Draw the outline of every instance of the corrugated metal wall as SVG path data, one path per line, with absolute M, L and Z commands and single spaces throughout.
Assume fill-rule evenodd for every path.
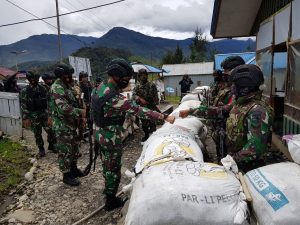
M 213 81 L 213 77 L 212 74 L 207 74 L 209 75 L 191 75 L 189 76 L 192 80 L 195 83 L 191 86 L 191 90 L 192 90 L 198 86 L 206 86 L 210 85 Z M 182 78 L 182 76 L 165 76 L 164 79 L 165 88 L 170 87 L 174 88 L 176 91 L 176 87 L 177 89 L 177 95 L 180 95 L 180 87 L 179 83 Z M 176 93 L 170 93 L 170 95 L 175 95 Z M 198 85 L 200 81 L 200 83 L 202 84 Z M 167 91 L 166 94 L 168 94 Z

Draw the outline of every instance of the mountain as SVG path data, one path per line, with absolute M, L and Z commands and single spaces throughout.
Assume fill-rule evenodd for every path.
M 4 45 L 0 46 L 0 64 L 6 66 L 12 66 L 16 64 L 16 55 L 10 52 L 21 51 L 26 50 L 27 52 L 17 55 L 17 62 L 19 63 L 33 61 L 57 61 L 59 57 L 58 48 L 58 40 L 57 35 L 51 34 L 43 34 L 41 35 L 35 35 L 28 38 L 9 45 Z M 63 58 L 68 56 L 80 48 L 92 45 L 93 42 L 97 40 L 97 38 L 91 37 L 85 37 L 73 35 L 61 35 L 61 41 L 63 48 Z
M 139 55 L 146 58 L 150 58 L 161 59 L 164 54 L 168 51 L 172 51 L 176 48 L 177 44 L 181 47 L 184 53 L 187 53 L 189 50 L 189 44 L 191 43 L 191 39 L 180 40 L 168 39 L 165 38 L 148 36 L 138 32 L 124 28 L 120 27 L 115 27 L 96 41 L 93 46 L 99 46 L 113 48 L 118 48 L 127 50 L 131 52 L 135 55 Z
M 99 38 L 91 37 L 85 37 L 73 35 L 62 35 L 61 37 L 63 52 L 63 56 L 66 57 L 83 47 L 103 47 L 108 48 L 121 49 L 131 53 L 132 55 L 141 56 L 147 59 L 154 59 L 159 60 L 169 51 L 174 51 L 177 45 L 179 45 L 185 55 L 189 55 L 189 46 L 192 41 L 192 38 L 181 40 L 168 39 L 159 37 L 154 37 L 145 35 L 139 32 L 120 27 L 115 27 Z M 0 66 L 14 66 L 17 60 L 18 64 L 23 62 L 38 61 L 57 61 L 59 57 L 58 52 L 58 44 L 57 35 L 49 34 L 44 34 L 40 35 L 35 35 L 28 38 L 9 45 L 4 45 L 0 46 Z M 227 53 L 236 52 L 255 51 L 255 43 L 252 39 L 244 40 L 223 39 L 225 40 L 220 40 L 209 42 L 208 47 L 209 52 L 216 53 Z M 23 50 L 27 50 L 27 52 L 16 56 L 10 52 L 17 51 L 21 51 Z
M 138 32 L 124 28 L 120 27 L 115 27 L 96 41 L 92 46 L 99 46 L 113 48 L 118 48 L 127 50 L 131 52 L 135 55 L 139 55 L 148 58 L 160 59 L 169 51 L 174 51 L 177 45 L 179 45 L 185 55 L 188 55 L 190 51 L 189 46 L 192 42 L 192 38 L 182 40 L 178 40 L 155 37 L 148 36 Z M 208 51 L 212 51 L 216 53 L 229 53 L 236 52 L 255 51 L 256 44 L 252 39 L 244 40 L 223 39 L 223 40 L 212 41 L 208 43 Z

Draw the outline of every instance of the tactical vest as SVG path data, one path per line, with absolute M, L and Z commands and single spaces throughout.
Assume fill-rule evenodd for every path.
M 228 103 L 223 102 L 223 101 L 227 95 L 231 92 L 231 89 L 226 87 L 224 89 L 220 90 L 219 91 L 217 95 L 214 100 L 213 104 L 214 106 L 218 106 L 220 102 L 224 103 L 225 105 Z
M 43 86 L 39 85 L 37 86 L 37 90 L 32 90 L 34 89 L 30 86 L 29 86 L 26 88 L 27 96 L 26 106 L 29 111 L 42 111 L 47 109 L 47 91 Z
M 254 106 L 259 105 L 266 109 L 267 112 L 271 117 L 273 110 L 268 104 L 261 100 L 255 100 L 243 105 L 238 104 L 233 107 L 228 118 L 227 119 L 226 127 L 227 139 L 227 145 L 232 152 L 236 152 L 242 149 L 247 142 L 247 133 L 248 133 L 247 129 L 246 118 L 249 112 Z
M 92 118 L 96 125 L 97 126 L 102 128 L 105 127 L 113 125 L 118 125 L 122 126 L 125 120 L 125 113 L 123 113 L 119 116 L 109 117 L 104 117 L 104 107 L 106 103 L 107 102 L 118 94 L 118 92 L 114 90 L 112 90 L 108 93 L 101 97 L 95 92 L 92 96 L 91 100 Z

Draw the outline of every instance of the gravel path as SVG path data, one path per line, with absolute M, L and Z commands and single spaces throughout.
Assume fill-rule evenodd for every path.
M 18 186 L 17 190 L 12 190 L 10 194 L 14 198 L 4 212 L 0 212 L 0 224 L 16 224 L 21 225 L 20 220 L 28 224 L 37 224 L 48 225 L 53 224 L 66 225 L 72 224 L 84 217 L 96 209 L 104 203 L 104 196 L 102 192 L 104 188 L 104 180 L 101 172 L 100 159 L 97 160 L 96 170 L 91 172 L 88 176 L 80 179 L 81 183 L 80 187 L 70 187 L 62 183 L 62 175 L 58 169 L 57 160 L 57 154 L 46 152 L 46 157 L 38 160 L 37 170 L 34 173 L 34 179 L 23 183 Z M 135 164 L 141 152 L 142 148 L 140 141 L 142 137 L 142 130 L 137 130 L 133 135 L 129 136 L 123 145 L 123 160 L 121 186 L 128 184 L 130 180 L 125 177 L 124 173 L 127 169 L 131 169 Z M 108 213 L 101 211 L 89 220 L 82 224 L 87 224 L 96 225 L 100 224 L 109 225 L 116 224 L 121 217 L 121 208 Z M 79 160 L 79 167 L 84 168 L 87 163 L 89 158 L 88 149 L 89 147 L 87 143 L 82 143 L 80 149 L 82 156 Z M 25 135 L 27 143 L 31 144 L 35 140 L 30 132 L 26 131 Z

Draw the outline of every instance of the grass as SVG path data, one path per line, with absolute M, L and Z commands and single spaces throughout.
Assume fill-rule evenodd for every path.
M 30 163 L 28 159 L 30 155 L 23 146 L 18 143 L 12 141 L 8 139 L 2 139 L 0 142 L 0 196 L 5 193 L 11 188 L 17 185 L 21 181 L 24 174 L 30 167 Z
M 180 96 L 166 96 L 166 101 L 167 101 L 171 104 L 179 104 L 180 100 Z

